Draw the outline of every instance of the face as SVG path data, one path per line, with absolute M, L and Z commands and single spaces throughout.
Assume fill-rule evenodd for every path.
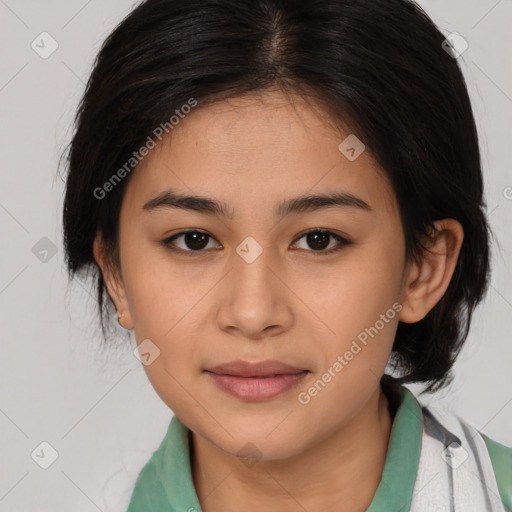
M 377 390 L 390 354 L 398 321 L 406 265 L 404 236 L 394 192 L 367 150 L 354 160 L 351 152 L 343 153 L 338 147 L 351 132 L 342 133 L 326 123 L 327 115 L 297 97 L 292 103 L 278 92 L 229 100 L 193 110 L 176 126 L 166 140 L 147 155 L 128 183 L 120 215 L 120 246 L 122 277 L 115 302 L 140 343 L 144 340 L 150 350 L 145 371 L 157 393 L 186 426 L 227 453 L 236 454 L 249 440 L 258 447 L 263 459 L 279 459 L 301 453 L 345 426 Z M 275 360 L 306 372 L 290 379 L 291 385 L 278 394 L 240 397 L 223 390 L 207 369 L 236 360 L 255 362 Z M 169 205 L 172 201 L 152 201 L 168 191 L 181 195 L 200 196 L 223 204 L 224 214 L 189 200 L 188 208 Z M 302 208 L 282 208 L 294 199 L 337 194 L 342 201 L 302 202 Z M 257 389 L 246 380 L 240 392 Z M 278 377 L 274 386 L 280 386 L 285 378 Z

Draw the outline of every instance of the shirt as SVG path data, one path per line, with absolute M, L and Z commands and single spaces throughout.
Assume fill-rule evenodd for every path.
M 439 424 L 432 421 L 433 417 L 427 407 L 421 405 L 411 391 L 403 386 L 396 386 L 397 406 L 392 425 L 386 458 L 381 479 L 367 512 L 412 512 L 413 494 L 417 495 L 418 489 L 414 485 L 419 483 L 417 476 L 422 448 L 425 443 L 425 424 L 429 425 L 428 431 L 442 428 Z M 190 454 L 190 431 L 177 417 L 173 415 L 166 435 L 160 445 L 140 472 L 134 487 L 127 512 L 202 512 L 193 481 Z M 490 508 L 486 510 L 512 510 L 512 449 L 494 441 L 482 433 L 478 433 L 484 441 L 495 475 L 487 475 L 488 483 L 487 487 L 493 487 L 503 502 L 503 508 Z M 460 512 L 485 512 L 482 510 L 474 511 L 460 510 Z M 482 481 L 481 487 L 486 486 L 481 477 L 478 482 Z M 468 424 L 459 419 L 465 427 Z M 434 475 L 440 474 L 437 470 Z

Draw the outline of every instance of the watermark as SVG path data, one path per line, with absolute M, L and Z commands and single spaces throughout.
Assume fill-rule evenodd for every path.
M 507 186 L 509 187 L 504 188 L 503 193 L 504 197 L 508 200 L 512 200 L 512 188 L 511 186 Z
M 58 49 L 59 45 L 57 41 L 52 37 L 52 35 L 45 31 L 42 31 L 31 43 L 31 48 L 43 59 L 47 59 Z
M 307 405 L 311 400 L 311 398 L 317 396 L 335 376 L 341 372 L 349 363 L 362 349 L 361 345 L 367 346 L 369 336 L 373 339 L 402 309 L 402 305 L 396 301 L 386 312 L 380 315 L 379 320 L 376 321 L 373 326 L 366 328 L 357 335 L 357 340 L 352 340 L 349 350 L 345 351 L 343 355 L 338 355 L 336 360 L 307 391 L 303 391 L 298 394 L 298 401 L 303 405 Z
M 43 441 L 33 450 L 31 454 L 31 458 L 43 469 L 47 469 L 56 461 L 59 456 L 57 451 L 48 441 Z
M 46 263 L 54 257 L 57 252 L 57 247 L 51 240 L 44 236 L 32 247 L 32 252 L 42 263 Z
M 190 98 L 181 108 L 175 110 L 175 115 L 171 116 L 168 121 L 157 126 L 152 132 L 152 136 L 148 136 L 144 145 L 140 147 L 138 151 L 134 151 L 128 161 L 121 167 L 100 187 L 96 187 L 93 192 L 94 197 L 99 200 L 105 198 L 108 192 L 112 191 L 118 183 L 138 165 L 144 157 L 148 155 L 151 149 L 155 148 L 157 144 L 154 138 L 162 140 L 164 133 L 169 134 L 174 128 L 198 103 L 194 98 Z
M 457 32 L 451 32 L 446 38 L 443 42 L 441 46 L 451 57 L 455 59 L 459 57 L 468 49 L 469 45 L 465 38 L 461 34 Z
M 247 442 L 236 454 L 239 459 L 242 463 L 248 467 L 251 467 L 257 463 L 261 459 L 262 455 L 261 451 L 251 442 Z
M 237 254 L 249 264 L 255 261 L 262 253 L 263 249 L 259 243 L 252 237 L 248 236 L 237 246 L 236 250 Z
M 351 134 L 341 142 L 338 147 L 339 151 L 350 161 L 355 161 L 365 150 L 365 145 L 355 134 Z
M 146 338 L 139 344 L 135 348 L 133 352 L 134 356 L 145 366 L 149 366 L 155 360 L 160 356 L 160 350 L 158 346 L 148 338 Z
M 457 442 L 452 442 L 449 446 L 444 449 L 441 454 L 442 459 L 448 464 L 451 468 L 456 469 L 463 464 L 468 457 L 468 452 Z

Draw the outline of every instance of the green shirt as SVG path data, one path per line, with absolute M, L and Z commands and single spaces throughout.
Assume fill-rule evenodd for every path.
M 138 476 L 127 512 L 202 512 L 192 478 L 190 455 L 190 430 L 184 426 L 177 416 L 172 417 L 166 436 Z M 393 421 L 388 449 L 381 479 L 371 504 L 366 512 L 409 512 L 420 456 L 422 430 L 420 405 L 410 390 L 403 386 L 398 388 L 398 404 Z M 504 446 L 481 434 L 485 441 L 491 458 L 502 500 L 506 507 L 512 511 L 512 449 Z

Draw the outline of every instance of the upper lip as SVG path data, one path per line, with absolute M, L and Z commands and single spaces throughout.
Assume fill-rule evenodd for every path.
M 287 374 L 297 374 L 303 372 L 305 370 L 274 360 L 269 360 L 253 363 L 241 360 L 237 360 L 208 368 L 207 371 L 218 374 L 247 377 L 256 376 L 263 376 Z

